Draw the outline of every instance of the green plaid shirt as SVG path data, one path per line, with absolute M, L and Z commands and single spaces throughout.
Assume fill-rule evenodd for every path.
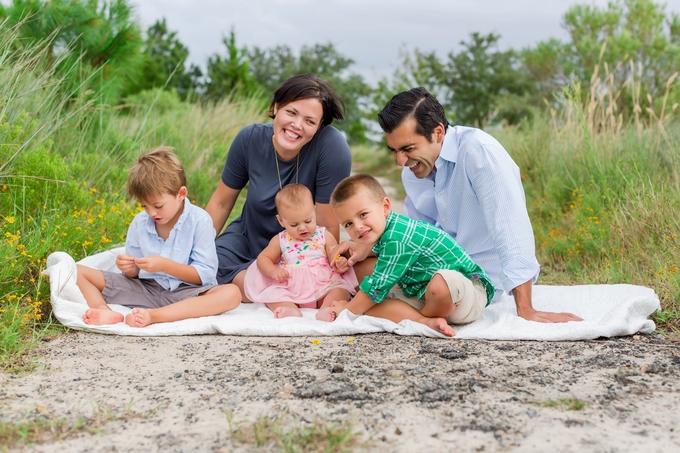
M 396 283 L 407 296 L 420 298 L 424 296 L 427 285 L 437 271 L 444 269 L 455 270 L 472 280 L 481 279 L 487 293 L 487 306 L 495 294 L 495 289 L 490 279 L 478 265 L 474 263 L 465 251 L 448 233 L 424 221 L 413 220 L 405 216 L 390 212 L 387 217 L 385 230 L 372 249 L 377 258 L 373 273 L 363 279 L 359 289 L 367 294 L 374 303 L 381 303 Z

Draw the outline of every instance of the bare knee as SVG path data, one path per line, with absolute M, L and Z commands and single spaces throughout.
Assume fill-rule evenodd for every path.
M 241 300 L 241 292 L 239 288 L 234 284 L 224 284 L 213 288 L 221 303 L 224 305 L 225 311 L 233 310 L 235 308 L 240 304 Z
M 450 291 L 449 287 L 444 278 L 439 274 L 435 274 L 430 282 L 427 287 L 426 292 L 426 300 L 433 302 L 452 302 Z

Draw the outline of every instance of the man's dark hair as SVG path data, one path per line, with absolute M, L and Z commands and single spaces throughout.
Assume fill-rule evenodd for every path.
M 416 133 L 425 137 L 431 142 L 434 129 L 441 123 L 446 130 L 449 124 L 443 107 L 434 96 L 422 87 L 416 87 L 398 94 L 393 97 L 381 111 L 378 115 L 378 120 L 381 127 L 385 133 L 390 133 L 402 124 L 407 118 L 412 117 L 416 120 Z
M 268 116 L 273 119 L 275 115 L 275 106 L 281 108 L 290 103 L 299 100 L 312 98 L 317 100 L 322 104 L 323 114 L 319 128 L 330 124 L 334 121 L 342 121 L 344 118 L 344 110 L 345 106 L 342 100 L 328 83 L 314 74 L 308 73 L 294 76 L 283 82 L 275 92 L 272 99 L 269 107 Z

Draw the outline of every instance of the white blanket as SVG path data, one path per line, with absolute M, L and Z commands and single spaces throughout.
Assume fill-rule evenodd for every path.
M 537 340 L 552 341 L 590 339 L 652 332 L 656 325 L 647 317 L 660 307 L 658 296 L 650 288 L 624 284 L 611 285 L 553 286 L 533 286 L 533 305 L 538 310 L 572 312 L 585 320 L 560 324 L 545 324 L 526 321 L 517 316 L 514 301 L 511 296 L 505 296 L 498 302 L 487 307 L 479 319 L 469 325 L 455 326 L 456 338 L 499 340 Z M 151 325 L 144 328 L 132 328 L 123 323 L 104 326 L 88 326 L 81 319 L 88 307 L 76 283 L 76 268 L 74 259 L 64 252 L 56 252 L 49 256 L 44 274 L 50 277 L 51 299 L 54 314 L 63 325 L 71 328 L 109 334 L 147 336 L 189 335 L 194 334 L 217 334 L 256 336 L 307 336 L 350 335 L 385 331 L 401 335 L 419 335 L 438 338 L 444 336 L 419 323 L 404 321 L 398 324 L 385 320 L 368 316 L 354 316 L 343 311 L 333 323 L 315 320 L 313 309 L 303 309 L 303 318 L 275 319 L 269 309 L 259 304 L 242 304 L 236 309 L 221 315 Z M 116 271 L 115 258 L 123 249 L 115 249 L 85 258 L 79 263 L 103 270 Z M 126 314 L 132 309 L 112 304 L 114 310 Z

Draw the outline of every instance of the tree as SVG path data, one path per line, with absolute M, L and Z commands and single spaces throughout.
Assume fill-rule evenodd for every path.
M 142 41 L 138 25 L 131 17 L 131 7 L 126 0 L 114 0 L 110 2 L 94 0 L 14 0 L 11 6 L 6 7 L 2 12 L 2 16 L 11 24 L 19 27 L 21 38 L 15 43 L 18 47 L 31 46 L 40 41 L 48 40 L 50 48 L 48 66 L 57 54 L 67 54 L 65 58 L 58 58 L 57 72 L 70 74 L 67 81 L 71 88 L 92 89 L 102 98 L 103 102 L 113 103 L 117 101 L 125 88 L 129 84 L 138 76 L 142 61 L 139 51 Z
M 536 49 L 529 49 L 524 52 L 524 61 L 532 75 L 539 75 L 537 80 L 545 86 L 557 87 L 572 79 L 578 81 L 586 93 L 591 87 L 591 82 L 597 83 L 596 92 L 602 90 L 615 96 L 617 111 L 629 114 L 637 108 L 645 109 L 650 106 L 649 99 L 658 100 L 664 96 L 667 82 L 680 68 L 680 17 L 675 13 L 666 16 L 665 6 L 650 0 L 619 0 L 611 3 L 605 8 L 588 5 L 575 5 L 566 12 L 563 18 L 563 26 L 569 34 L 571 41 L 561 44 L 556 42 L 540 43 Z
M 491 33 L 485 36 L 475 32 L 471 34 L 470 42 L 460 42 L 464 49 L 458 53 L 449 52 L 448 61 L 444 70 L 446 84 L 452 93 L 450 98 L 443 100 L 456 115 L 458 123 L 483 128 L 487 125 L 491 116 L 504 99 L 506 107 L 514 105 L 511 101 L 532 91 L 533 85 L 526 72 L 522 70 L 521 64 L 514 50 L 502 51 L 498 50 L 499 35 Z M 500 119 L 516 123 L 520 117 L 527 116 L 528 112 L 506 111 Z
M 215 54 L 208 59 L 207 68 L 206 96 L 213 99 L 217 99 L 228 96 L 254 95 L 258 89 L 257 83 L 250 71 L 247 48 L 239 48 L 236 43 L 235 33 L 232 28 L 229 38 L 223 38 L 223 42 L 227 50 L 226 56 Z
M 133 94 L 143 90 L 164 87 L 169 90 L 177 90 L 181 98 L 186 98 L 188 93 L 195 90 L 197 81 L 202 75 L 200 69 L 193 65 L 188 72 L 185 67 L 185 62 L 190 52 L 177 37 L 177 32 L 168 30 L 165 17 L 148 28 L 142 51 L 144 61 L 139 80 L 129 87 L 128 94 Z

